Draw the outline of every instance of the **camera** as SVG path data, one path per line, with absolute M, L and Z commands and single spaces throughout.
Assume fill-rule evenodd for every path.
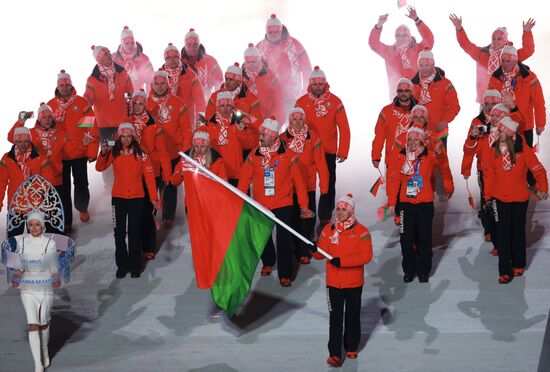
M 115 141 L 114 139 L 110 139 L 106 141 L 108 147 L 114 147 L 115 145 Z
M 488 132 L 488 128 L 487 125 L 478 125 L 476 128 L 479 133 L 481 134 L 486 133 Z
M 21 111 L 19 114 L 19 119 L 22 121 L 32 118 L 34 116 L 34 112 L 32 111 Z
M 236 110 L 234 114 L 235 116 L 236 122 L 240 124 L 243 118 L 243 114 L 242 111 L 238 110 Z

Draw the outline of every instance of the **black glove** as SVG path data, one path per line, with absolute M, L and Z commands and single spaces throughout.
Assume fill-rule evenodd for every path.
M 330 260 L 330 262 L 331 264 L 336 267 L 340 267 L 341 265 L 340 259 L 339 257 L 335 257 Z

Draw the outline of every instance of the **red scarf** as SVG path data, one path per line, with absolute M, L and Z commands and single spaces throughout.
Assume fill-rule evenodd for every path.
M 216 120 L 219 125 L 219 133 L 218 140 L 217 144 L 220 146 L 224 146 L 228 144 L 228 129 L 230 125 L 230 119 L 224 118 L 223 119 L 219 113 L 217 114 L 216 115 Z
M 16 147 L 15 150 L 15 156 L 17 164 L 21 170 L 25 179 L 26 179 L 31 176 L 30 175 L 30 168 L 27 163 L 27 161 L 30 157 L 31 153 L 31 146 L 29 146 L 29 148 L 23 153 L 19 152 L 19 151 Z
M 152 97 L 154 102 L 158 104 L 159 106 L 158 112 L 157 115 L 157 121 L 162 124 L 166 123 L 171 121 L 172 119 L 171 113 L 167 106 L 168 99 L 171 98 L 171 94 L 168 91 L 165 95 L 160 97 L 154 94 L 153 95 Z
M 353 226 L 356 222 L 356 218 L 354 214 L 353 214 L 344 222 L 340 222 L 336 220 L 335 220 L 333 224 L 334 228 L 334 232 L 332 236 L 328 237 L 333 244 L 338 245 L 339 243 L 339 237 L 342 232 L 347 229 L 348 229 Z
M 414 175 L 414 164 L 417 160 L 420 155 L 424 150 L 425 146 L 423 145 L 419 146 L 416 150 L 412 150 L 407 144 L 406 149 L 406 159 L 402 166 L 401 173 L 410 176 Z
M 316 117 L 323 117 L 327 115 L 328 114 L 327 103 L 328 99 L 329 101 L 330 93 L 328 83 L 325 90 L 319 97 L 314 96 L 308 89 L 308 94 L 309 98 L 313 101 L 314 110 L 315 110 Z
M 407 54 L 407 53 L 409 49 L 407 45 L 410 43 L 407 43 L 406 46 L 403 47 L 398 49 L 399 54 L 403 69 L 411 69 L 412 67 L 411 63 Z
M 132 81 L 138 80 L 137 79 L 137 75 L 136 66 L 134 62 L 133 63 L 133 58 L 136 52 L 137 48 L 135 46 L 133 51 L 129 53 L 126 52 L 123 47 L 120 47 L 119 50 L 118 50 L 122 58 L 124 66 L 123 65 L 124 68 L 127 72 Z
M 434 81 L 433 80 L 435 77 L 436 72 L 434 71 L 431 75 L 426 78 L 420 78 L 421 86 L 420 100 L 419 104 L 425 105 L 430 102 L 431 102 L 431 96 L 428 89 L 429 89 L 429 84 Z
M 206 167 L 206 154 L 201 155 L 196 155 L 194 159 L 196 161 L 203 166 Z
M 134 150 L 133 145 L 131 148 L 123 145 L 121 149 L 120 155 L 127 156 L 133 155 L 134 154 Z
M 71 94 L 71 96 L 66 100 L 60 97 L 56 97 L 56 102 L 57 100 L 58 106 L 54 113 L 54 120 L 58 123 L 64 123 L 65 119 L 66 111 L 69 107 L 71 107 L 74 102 L 76 98 L 76 92 L 74 88 L 73 87 Z
M 258 91 L 257 86 L 255 82 L 257 78 L 259 73 L 262 69 L 261 65 L 254 71 L 246 70 L 246 74 L 248 75 L 249 79 L 247 82 L 247 85 L 249 89 L 254 95 L 258 96 Z
M 407 113 L 404 113 L 400 110 L 396 108 L 393 108 L 393 112 L 394 116 L 396 116 L 398 120 L 398 126 L 396 130 L 394 138 L 397 139 L 400 135 L 408 130 L 411 122 L 410 117 Z
M 50 157 L 52 153 L 53 143 L 54 141 L 55 129 L 50 129 L 46 130 L 41 128 L 40 126 L 36 126 L 35 129 L 36 134 L 37 134 L 39 139 L 42 146 L 46 152 L 46 157 Z
M 229 92 L 232 96 L 234 101 L 237 98 L 240 93 L 242 89 L 242 82 L 235 90 L 231 91 L 227 90 L 224 85 L 220 90 L 220 91 Z
M 168 74 L 168 82 L 172 95 L 177 95 L 179 82 L 179 78 L 183 69 L 183 65 L 182 65 L 181 61 L 179 61 L 179 65 L 175 68 L 171 68 L 166 65 L 164 65 L 164 69 Z
M 115 76 L 115 69 L 114 64 L 110 66 L 106 66 L 99 64 L 98 63 L 98 67 L 101 74 L 102 75 L 107 79 L 108 83 L 109 98 L 112 102 L 115 98 L 115 84 L 114 80 Z
M 278 137 L 277 137 L 272 145 L 267 147 L 260 146 L 259 151 L 262 156 L 262 165 L 263 169 L 269 169 L 271 157 L 271 154 L 277 152 L 280 146 L 280 141 Z
M 297 131 L 291 126 L 288 127 L 289 134 L 293 136 L 292 140 L 289 146 L 291 150 L 297 153 L 303 153 L 308 132 L 308 127 L 305 123 L 301 130 Z
M 149 116 L 146 111 L 143 114 L 139 115 L 133 115 L 132 118 L 132 124 L 134 128 L 136 135 L 138 144 L 139 143 L 141 143 L 143 131 L 147 126 L 147 123 L 149 119 Z
M 498 49 L 494 49 L 492 45 L 491 45 L 489 49 L 490 55 L 488 62 L 488 65 L 487 72 L 490 77 L 494 72 L 496 70 L 500 67 L 501 62 L 500 61 L 500 56 L 503 48 Z
M 499 141 L 499 148 L 502 155 L 502 163 L 503 171 L 507 172 L 512 170 L 512 165 L 511 157 L 507 144 L 505 141 L 501 141 L 500 143 Z
M 514 79 L 515 79 L 519 72 L 519 67 L 517 64 L 511 72 L 505 72 L 503 71 L 504 82 L 504 86 L 502 90 L 501 89 L 501 93 L 508 93 L 512 95 L 515 99 L 514 87 L 513 89 L 512 83 Z

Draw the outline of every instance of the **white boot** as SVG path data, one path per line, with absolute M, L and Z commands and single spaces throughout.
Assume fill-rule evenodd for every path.
M 35 364 L 35 372 L 43 372 L 43 368 L 41 360 L 41 353 L 40 336 L 38 331 L 30 331 L 29 334 L 29 340 L 31 351 Z
M 48 368 L 50 364 L 48 347 L 49 337 L 50 328 L 48 325 L 48 328 L 40 331 L 41 344 L 42 354 L 42 363 L 44 368 Z

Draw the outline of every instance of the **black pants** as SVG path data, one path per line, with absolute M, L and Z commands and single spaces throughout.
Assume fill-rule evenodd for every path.
M 335 190 L 336 178 L 336 154 L 325 154 L 326 162 L 328 167 L 329 175 L 329 184 L 328 193 L 324 195 L 321 195 L 319 200 L 318 215 L 321 221 L 325 220 L 330 220 L 335 206 L 335 198 L 336 194 Z
M 292 274 L 292 265 L 291 242 L 292 236 L 287 230 L 276 224 L 276 230 L 277 248 L 275 254 L 275 248 L 272 237 L 269 238 L 266 244 L 262 257 L 262 262 L 264 266 L 273 266 L 277 260 L 278 273 L 279 279 L 284 278 L 291 278 Z M 289 225 L 291 224 L 292 214 L 292 205 L 280 208 L 274 209 L 272 211 L 278 219 Z
M 527 144 L 530 148 L 533 148 L 533 139 L 534 141 L 533 129 L 525 131 L 524 132 L 524 137 Z M 536 184 L 536 181 L 531 171 L 529 169 L 527 175 L 527 180 L 529 185 L 532 186 Z
M 361 305 L 362 287 L 350 288 L 338 288 L 327 286 L 327 301 L 329 313 L 329 340 L 328 345 L 329 355 L 341 357 L 342 341 L 346 351 L 351 352 L 357 352 L 359 345 L 361 332 L 360 317 Z
M 496 248 L 496 226 L 494 218 L 494 210 L 493 203 L 487 204 L 484 199 L 483 195 L 484 191 L 484 187 L 483 172 L 479 170 L 477 173 L 479 189 L 480 189 L 480 209 L 478 215 L 481 221 L 484 231 L 484 235 L 491 234 L 491 241 Z
M 497 240 L 497 244 L 499 256 L 499 275 L 512 275 L 512 268 L 524 268 L 526 265 L 526 234 L 525 230 L 528 201 L 522 202 L 513 202 L 507 203 L 496 200 L 496 212 L 495 216 L 496 222 Z
M 65 224 L 70 226 L 73 222 L 71 188 L 71 171 L 72 173 L 74 188 L 74 206 L 79 212 L 83 212 L 87 211 L 89 205 L 90 195 L 88 187 L 88 182 L 87 165 L 88 161 L 86 157 L 76 159 L 63 161 L 63 200 L 65 215 Z
M 232 178 L 228 179 L 228 181 L 232 186 L 237 187 L 238 187 L 239 179 L 235 179 Z
M 154 206 L 147 195 L 143 200 L 143 212 L 141 232 L 141 245 L 143 253 L 150 252 L 155 252 L 156 246 L 156 228 L 153 214 Z
M 173 185 L 169 183 L 169 184 L 164 186 L 163 197 L 162 195 L 163 200 L 162 207 L 162 214 L 163 220 L 169 220 L 174 221 L 175 217 L 177 202 L 177 193 L 178 187 Z M 171 160 L 171 168 L 172 174 L 175 167 L 178 163 L 180 159 L 176 158 Z
M 142 219 L 144 211 L 144 198 L 127 199 L 112 197 L 112 213 L 115 242 L 115 259 L 117 268 L 129 271 L 133 273 L 141 272 L 142 262 L 141 243 L 140 245 Z M 128 235 L 128 246 L 126 243 L 126 235 Z M 128 224 L 128 231 L 126 231 L 126 224 Z
M 402 263 L 402 268 L 405 273 L 418 273 L 419 275 L 430 274 L 432 265 L 432 223 L 434 212 L 434 207 L 432 202 L 415 204 L 402 202 L 400 216 L 400 241 L 403 258 Z M 416 243 L 416 253 L 413 249 L 413 243 Z
M 304 219 L 300 218 L 301 210 L 296 193 L 293 197 L 293 202 L 292 227 L 303 236 L 307 239 L 311 241 L 313 236 L 316 218 L 310 218 Z M 311 254 L 309 250 L 309 245 L 296 237 L 293 238 L 297 249 L 297 255 L 300 257 L 306 257 L 310 258 Z M 308 208 L 312 211 L 316 211 L 316 191 L 308 191 Z

